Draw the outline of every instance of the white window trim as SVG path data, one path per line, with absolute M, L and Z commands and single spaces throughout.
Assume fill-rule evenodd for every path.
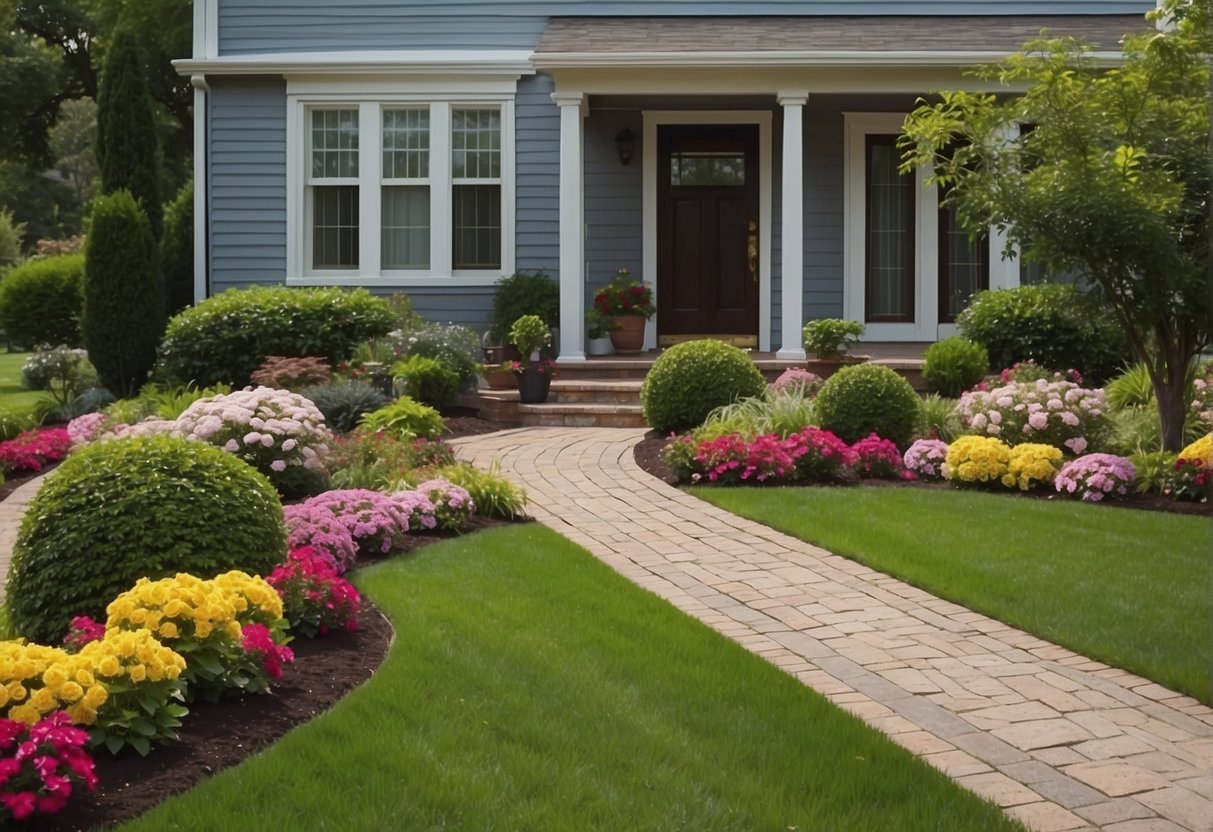
M 287 83 L 287 286 L 448 287 L 490 286 L 515 271 L 515 80 L 487 79 L 481 84 L 467 81 L 382 79 L 340 80 L 310 78 Z M 306 192 L 308 155 L 307 112 L 314 107 L 354 106 L 359 108 L 360 151 L 359 170 L 360 205 L 359 268 L 348 271 L 315 271 L 309 269 Z M 409 104 L 430 106 L 431 267 L 423 270 L 381 270 L 381 114 L 384 107 Z M 501 116 L 501 268 L 469 271 L 452 269 L 453 251 L 450 116 L 452 107 L 500 109 Z
M 865 322 L 866 137 L 870 135 L 900 134 L 906 114 L 844 112 L 844 295 L 843 314 L 845 318 Z M 925 188 L 926 168 L 916 170 L 915 225 L 915 320 L 911 323 L 866 323 L 864 340 L 876 342 L 929 342 L 956 334 L 956 324 L 940 323 L 938 311 L 939 265 L 938 236 L 938 188 Z M 1011 288 L 1019 284 L 1019 266 L 1017 257 L 1004 260 L 1001 255 L 1006 236 L 991 227 L 989 235 L 989 288 Z

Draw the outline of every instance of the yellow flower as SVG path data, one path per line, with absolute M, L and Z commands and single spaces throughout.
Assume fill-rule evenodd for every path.
M 24 723 L 28 725 L 32 725 L 40 720 L 41 714 L 36 708 L 29 704 L 23 704 L 11 708 L 8 713 L 8 719 L 18 722 Z
M 96 709 L 89 706 L 82 702 L 79 702 L 66 709 L 69 716 L 75 724 L 82 725 L 90 725 L 94 723 L 97 717 Z
M 178 598 L 174 598 L 167 603 L 164 608 L 164 613 L 167 618 L 178 618 L 188 613 L 189 609 L 188 605 Z
M 95 679 L 93 674 L 89 669 L 81 668 L 75 672 L 75 681 L 80 685 L 84 687 L 89 687 L 95 683 Z
M 83 697 L 84 691 L 81 685 L 72 681 L 68 681 L 59 690 L 58 696 L 62 701 L 70 704 L 76 702 Z
M 131 681 L 137 683 L 144 681 L 147 677 L 147 671 L 144 665 L 140 664 L 136 664 L 128 668 L 128 674 Z
M 1024 492 L 1040 483 L 1051 483 L 1062 463 L 1062 453 L 1060 449 L 1049 445 L 1034 443 L 1024 443 L 1011 449 L 1008 464 L 1007 473 L 1000 479 L 1007 488 L 1017 487 Z
M 57 709 L 59 704 L 58 700 L 54 694 L 46 688 L 44 688 L 34 691 L 30 698 L 29 704 L 41 714 L 45 714 Z
M 122 669 L 121 663 L 114 655 L 107 655 L 102 658 L 96 666 L 98 671 L 102 676 L 111 677 L 120 676 Z
M 25 700 L 28 694 L 26 687 L 17 681 L 7 684 L 7 691 L 9 702 L 21 702 Z
M 179 633 L 177 625 L 171 621 L 166 621 L 159 626 L 159 633 L 160 637 L 168 639 L 175 639 L 179 637 Z
M 82 699 L 82 704 L 94 710 L 101 707 L 109 698 L 108 690 L 103 686 L 98 684 L 89 688 Z
M 1181 451 L 1179 458 L 1199 462 L 1204 468 L 1213 468 L 1213 433 L 1209 433 L 1190 444 Z

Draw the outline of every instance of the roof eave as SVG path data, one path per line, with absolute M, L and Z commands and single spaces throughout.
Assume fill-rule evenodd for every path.
M 850 50 L 846 51 L 805 50 L 801 51 L 705 52 L 562 52 L 534 53 L 531 64 L 538 70 L 597 68 L 651 68 L 672 67 L 695 68 L 751 67 L 960 67 L 993 63 L 1006 59 L 1012 52 L 990 51 L 901 51 Z M 1115 66 L 1123 60 L 1122 52 L 1100 52 L 1086 53 L 1098 65 Z

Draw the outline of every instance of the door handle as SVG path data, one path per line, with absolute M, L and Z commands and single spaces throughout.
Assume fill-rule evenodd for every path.
M 754 282 L 758 282 L 758 260 L 759 256 L 758 235 L 757 231 L 758 227 L 756 221 L 752 220 L 748 224 L 747 251 L 747 257 L 748 267 L 751 278 Z

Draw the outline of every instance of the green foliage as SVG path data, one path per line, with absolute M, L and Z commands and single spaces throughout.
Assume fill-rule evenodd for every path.
M 790 386 L 779 391 L 766 390 L 762 395 L 738 400 L 714 409 L 704 420 L 704 428 L 720 425 L 727 426 L 727 432 L 741 434 L 750 439 L 760 435 L 775 433 L 783 438 L 800 431 L 805 427 L 816 423 L 813 397 L 805 394 L 803 387 Z
M 12 211 L 0 208 L 0 276 L 22 260 L 22 238 L 25 231 L 25 224 L 15 221 Z
M 1128 353 L 1123 334 L 1096 299 L 1069 285 L 1055 284 L 1037 284 L 1006 290 L 980 291 L 956 319 L 962 336 L 987 348 L 991 370 L 996 371 L 1030 359 L 1044 367 L 1057 370 L 1077 369 L 1087 384 L 1096 385 L 1111 375 L 1123 362 Z
M 535 354 L 551 344 L 551 330 L 541 317 L 537 315 L 525 315 L 520 317 L 511 324 L 508 337 L 508 342 L 519 350 L 524 365 Z
M 28 261 L 10 271 L 0 283 L 0 323 L 12 345 L 22 349 L 29 349 L 42 344 L 78 346 L 81 342 L 80 325 L 85 258 L 81 255 L 69 255 Z
M 505 338 L 514 322 L 524 315 L 537 315 L 550 327 L 558 326 L 559 319 L 559 289 L 557 284 L 541 272 L 517 272 L 498 281 L 490 320 L 491 330 L 501 338 Z
M 360 429 L 372 432 L 381 432 L 397 440 L 406 441 L 418 438 L 434 439 L 440 436 L 444 429 L 442 419 L 437 411 L 404 395 L 395 402 L 363 416 L 360 423 Z
M 217 448 L 184 439 L 160 436 L 126 438 L 86 445 L 74 451 L 46 483 L 29 506 L 18 535 L 7 586 L 7 609 L 15 631 L 38 642 L 52 644 L 61 640 L 73 615 L 88 615 L 103 619 L 106 605 L 140 577 L 162 578 L 183 570 L 204 579 L 235 568 L 262 575 L 285 557 L 286 543 L 281 504 L 268 480 L 236 457 Z
M 157 161 L 158 141 L 152 102 L 147 85 L 147 58 L 135 35 L 121 27 L 114 35 L 109 45 L 98 91 L 98 125 L 96 154 L 103 194 L 125 189 L 130 192 L 148 218 L 153 235 L 158 238 L 162 232 L 163 214 Z
M 759 396 L 765 391 L 766 383 L 761 373 L 743 350 L 714 340 L 686 341 L 667 350 L 654 362 L 641 388 L 641 399 L 645 421 L 658 431 L 684 430 L 700 424 L 712 410 L 742 398 Z
M 121 190 L 97 198 L 94 203 L 92 222 L 86 245 L 81 336 L 103 385 L 120 396 L 133 394 L 145 383 L 156 360 L 156 348 L 165 329 L 164 295 L 159 266 L 159 253 L 148 219 L 128 191 Z
M 456 372 L 437 360 L 416 355 L 412 355 L 406 360 L 395 364 L 392 368 L 392 375 L 397 381 L 402 383 L 406 395 L 416 400 L 436 408 L 450 404 L 458 394 L 460 383 L 460 377 Z
M 384 491 L 394 490 L 393 485 L 407 478 L 407 473 L 418 464 L 418 456 L 410 441 L 402 441 L 394 437 L 366 431 L 355 431 L 335 442 L 325 460 L 326 466 L 330 473 L 330 482 L 333 489 L 364 489 Z
M 98 381 L 95 369 L 89 361 L 85 350 L 60 346 L 47 350 L 40 350 L 30 355 L 22 369 L 22 383 L 30 389 L 49 391 L 54 405 L 65 406 L 89 389 L 95 387 Z
M 56 95 L 61 87 L 54 52 L 19 30 L 21 6 L 42 6 L 43 4 L 20 4 L 7 2 L 0 5 L 0 111 L 5 115 L 0 121 L 0 151 L 5 157 L 19 159 L 44 169 L 51 161 L 48 132 L 57 111 Z
M 355 379 L 337 379 L 330 384 L 304 388 L 298 392 L 313 402 L 325 417 L 326 423 L 331 430 L 342 433 L 347 433 L 355 428 L 363 416 L 384 407 L 391 400 L 368 382 Z
M 1118 327 L 1134 358 L 1147 363 L 1155 391 L 1165 448 L 1180 449 L 1185 407 L 1183 392 L 1189 365 L 1209 340 L 1210 203 L 1213 199 L 1213 169 L 1209 164 L 1209 54 L 1213 47 L 1208 3 L 1191 0 L 1165 0 L 1151 18 L 1168 17 L 1169 26 L 1126 37 L 1120 45 L 1124 57 L 1111 72 L 1092 53 L 1092 48 L 1073 38 L 1035 40 L 1000 64 L 975 70 L 985 83 L 1025 90 L 1022 95 L 969 92 L 943 93 L 936 102 L 919 106 L 905 123 L 903 171 L 921 166 L 931 172 L 927 182 L 946 188 L 945 205 L 954 208 L 967 230 L 995 227 L 1006 230 L 1007 250 L 1017 248 L 1052 271 L 1081 274 L 1099 290 L 1103 310 L 1087 320 Z M 1089 365 L 1078 369 L 1098 381 L 1117 365 L 1106 363 L 1047 334 L 1039 348 L 1059 351 L 1052 355 L 1034 354 L 1042 364 L 1063 368 L 1080 359 Z M 989 340 L 965 329 L 961 332 L 987 345 L 996 364 L 1003 355 Z M 1008 124 L 1032 124 L 1034 129 L 1008 135 Z M 1112 343 L 1097 334 L 1087 346 Z M 1016 331 L 1005 322 L 994 327 Z
M 424 321 L 419 318 L 413 325 L 402 327 L 397 343 L 404 355 L 435 359 L 457 374 L 459 381 L 459 388 L 463 390 L 474 390 L 481 369 L 480 360 L 482 354 L 479 335 L 468 327 L 458 325 Z M 394 297 L 404 298 L 403 294 Z
M 192 305 L 194 298 L 194 188 L 192 179 L 182 187 L 175 197 L 165 208 L 163 237 L 161 241 L 161 257 L 165 287 L 166 309 L 171 316 Z
M 466 464 L 450 465 L 439 470 L 438 475 L 468 491 L 476 507 L 477 515 L 507 520 L 515 520 L 523 517 L 527 499 L 525 491 L 500 474 L 500 461 L 494 460 L 486 472 Z
M 224 383 L 242 387 L 268 356 L 323 356 L 335 365 L 350 358 L 359 342 L 387 335 L 393 324 L 393 313 L 387 302 L 362 289 L 349 291 L 337 288 L 292 288 L 277 286 L 225 291 L 181 312 L 170 321 L 160 349 L 160 371 L 171 381 L 206 385 Z
M 1131 407 L 1142 407 L 1154 404 L 1154 390 L 1145 364 L 1137 362 L 1127 368 L 1105 385 L 1105 394 L 1109 407 L 1115 410 Z
M 36 426 L 37 421 L 30 413 L 14 411 L 6 408 L 0 408 L 0 441 L 5 441 L 13 438 L 23 432 L 31 429 Z
M 858 342 L 865 330 L 865 326 L 857 321 L 829 318 L 823 318 L 806 323 L 802 331 L 802 338 L 805 349 L 821 357 L 830 357 L 845 353 Z
M 957 401 L 932 393 L 918 399 L 919 414 L 916 432 L 918 436 L 925 438 L 935 437 L 947 443 L 951 443 L 963 433 L 964 429 L 956 409 Z
M 919 399 L 907 381 L 890 368 L 872 364 L 863 364 L 842 368 L 826 381 L 817 397 L 816 404 L 821 427 L 834 433 L 848 443 L 856 442 L 874 432 L 900 446 L 908 445 L 919 419 Z
M 941 340 L 928 347 L 924 356 L 923 376 L 928 385 L 942 396 L 954 398 L 981 381 L 989 370 L 989 358 L 985 347 L 958 336 Z
M 142 389 L 137 397 L 119 400 L 111 403 L 104 410 L 114 423 L 133 424 L 149 417 L 155 417 L 166 420 L 175 420 L 192 404 L 199 399 L 233 392 L 229 386 L 219 385 L 199 389 L 192 385 L 178 386 L 155 384 L 148 384 Z
M 1164 451 L 1147 451 L 1130 454 L 1130 460 L 1136 469 L 1138 477 L 1135 486 L 1136 493 L 1145 494 L 1160 494 L 1169 495 L 1173 494 L 1176 482 L 1176 474 L 1175 467 L 1178 454 Z

